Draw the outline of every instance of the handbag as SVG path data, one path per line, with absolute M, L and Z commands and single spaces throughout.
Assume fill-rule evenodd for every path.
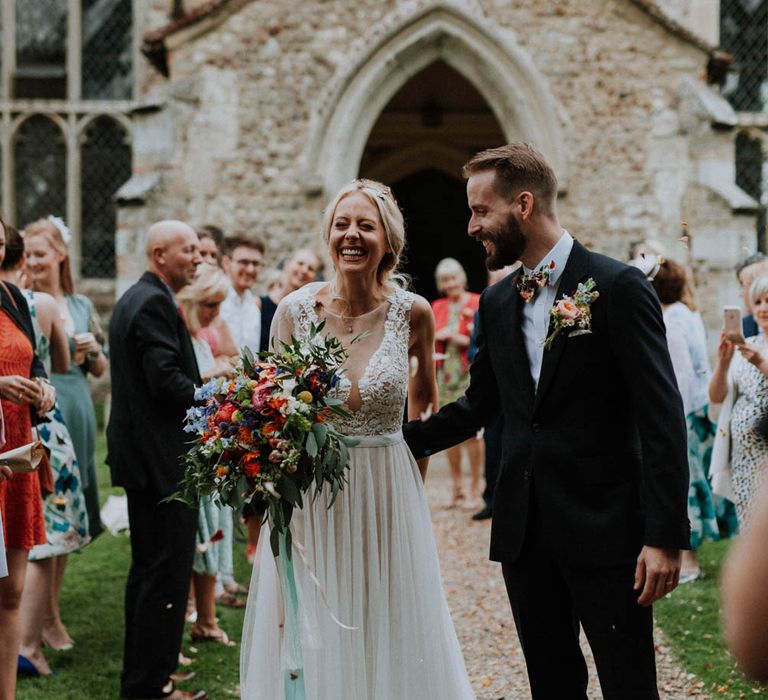
M 46 450 L 40 438 L 38 429 L 35 427 L 36 435 L 35 439 L 31 442 L 13 449 L 0 453 L 0 464 L 9 466 L 14 473 L 27 473 L 37 471 L 46 454 Z

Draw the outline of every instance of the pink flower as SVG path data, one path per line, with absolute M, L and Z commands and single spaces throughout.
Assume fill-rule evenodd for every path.
M 272 383 L 267 383 L 259 386 L 252 394 L 252 404 L 255 409 L 258 410 L 262 409 L 271 396 L 274 389 L 275 389 L 276 385 Z
M 284 458 L 284 454 L 277 450 L 273 450 L 270 454 L 268 458 L 271 463 L 277 463 L 281 462 Z
M 566 320 L 576 321 L 581 316 L 581 312 L 572 300 L 567 298 L 559 301 L 556 306 L 556 311 L 559 316 Z

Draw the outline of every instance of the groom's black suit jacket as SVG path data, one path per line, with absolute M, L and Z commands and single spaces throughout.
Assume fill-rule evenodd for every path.
M 689 548 L 687 434 L 683 410 L 667 347 L 661 309 L 653 289 L 638 270 L 601 255 L 591 253 L 576 241 L 560 281 L 557 299 L 574 292 L 578 283 L 593 277 L 600 296 L 592 305 L 592 334 L 567 337 L 567 328 L 544 354 L 538 388 L 535 392 L 521 327 L 522 302 L 512 275 L 486 290 L 481 297 L 479 351 L 470 370 L 471 381 L 464 397 L 446 406 L 425 422 L 411 422 L 404 427 L 406 440 L 417 458 L 456 445 L 503 414 L 502 461 L 495 492 L 491 540 L 491 559 L 511 563 L 519 556 L 525 537 L 531 499 L 535 497 L 539 520 L 551 544 L 567 564 L 590 567 L 613 566 L 634 561 L 642 545 L 672 548 Z
M 162 497 L 175 492 L 183 473 L 180 457 L 188 450 L 189 435 L 183 432 L 183 422 L 187 409 L 193 405 L 195 388 L 201 381 L 190 336 L 170 290 L 160 278 L 147 271 L 117 302 L 110 320 L 109 335 L 112 388 L 112 405 L 107 429 L 108 457 L 113 483 L 128 489 L 148 489 Z

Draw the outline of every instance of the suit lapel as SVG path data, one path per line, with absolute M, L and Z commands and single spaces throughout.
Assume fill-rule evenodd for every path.
M 525 347 L 524 339 L 522 331 L 522 311 L 523 301 L 514 282 L 518 274 L 513 274 L 505 281 L 508 285 L 507 292 L 508 296 L 502 307 L 509 310 L 508 324 L 505 326 L 510 332 L 505 331 L 500 335 L 508 345 L 507 349 L 517 382 L 522 391 L 521 396 L 528 408 L 533 404 L 534 394 L 534 386 L 530 371 L 530 364 Z
M 560 299 L 565 295 L 571 295 L 577 287 L 579 282 L 583 281 L 588 275 L 589 269 L 588 259 L 589 253 L 578 241 L 574 241 L 573 247 L 559 284 L 556 301 Z M 549 350 L 544 349 L 541 372 L 535 398 L 534 411 L 538 409 L 548 389 L 555 374 L 558 364 L 567 344 L 568 330 L 564 330 L 556 339 Z M 550 323 L 548 334 L 553 329 Z

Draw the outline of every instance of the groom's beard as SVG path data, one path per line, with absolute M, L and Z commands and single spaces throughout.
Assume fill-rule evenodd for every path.
M 527 242 L 520 226 L 514 216 L 510 215 L 506 223 L 497 231 L 482 230 L 475 235 L 478 240 L 490 242 L 491 246 L 486 249 L 486 266 L 490 271 L 499 270 L 518 261 L 525 250 Z

